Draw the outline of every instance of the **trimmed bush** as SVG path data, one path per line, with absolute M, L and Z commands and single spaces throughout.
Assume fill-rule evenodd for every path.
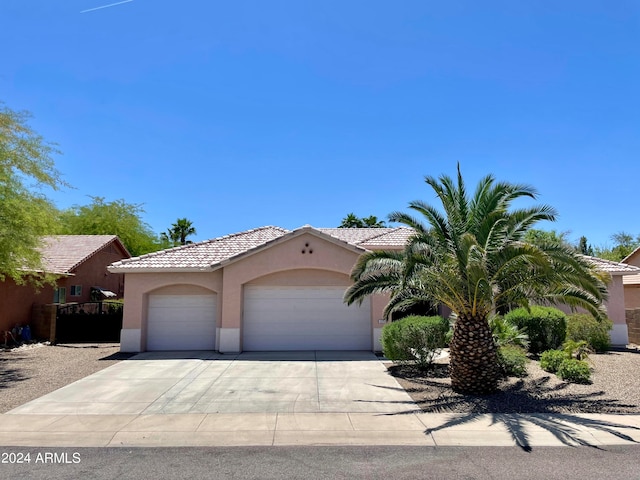
M 585 361 L 574 359 L 565 359 L 560 365 L 557 372 L 557 376 L 563 380 L 574 383 L 581 383 L 585 384 L 590 383 L 590 379 L 591 371 L 589 366 Z
M 505 376 L 512 376 L 521 377 L 526 376 L 527 372 L 526 367 L 527 360 L 526 351 L 520 347 L 512 345 L 506 345 L 498 348 L 498 360 L 501 368 Z
M 530 342 L 529 351 L 535 354 L 548 350 L 557 348 L 565 341 L 566 335 L 566 315 L 561 311 L 553 307 L 532 306 L 528 312 L 525 308 L 518 308 L 506 314 L 504 318 L 506 322 L 513 325 L 527 334 Z
M 450 328 L 448 320 L 438 316 L 432 317 L 410 316 L 385 325 L 382 330 L 381 339 L 384 355 L 389 359 L 395 362 L 415 363 L 420 369 L 427 369 L 431 364 L 442 348 L 446 347 L 446 337 Z
M 589 344 L 591 348 L 597 352 L 604 352 L 610 349 L 611 343 L 609 332 L 613 327 L 613 323 L 608 319 L 599 321 L 589 314 L 572 314 L 567 317 L 567 332 L 566 339 L 576 342 L 585 341 Z
M 558 350 L 548 350 L 543 352 L 540 358 L 540 367 L 544 370 L 551 373 L 556 373 L 561 365 L 565 360 L 569 359 L 569 357 L 564 351 Z

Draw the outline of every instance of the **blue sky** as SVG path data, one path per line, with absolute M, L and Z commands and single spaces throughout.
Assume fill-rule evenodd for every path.
M 194 221 L 200 240 L 269 224 L 292 228 L 307 224 L 322 227 L 337 226 L 347 213 L 383 217 L 417 199 L 435 201 L 423 180 L 424 175 L 454 174 L 457 161 L 471 187 L 488 172 L 505 181 L 532 184 L 540 193 L 539 201 L 556 207 L 559 221 L 539 227 L 569 232 L 571 240 L 585 234 L 593 245 L 605 245 L 618 230 L 640 235 L 637 211 L 640 139 L 640 4 L 632 1 L 438 2 L 424 1 L 270 1 L 138 0 L 84 13 L 119 0 L 1 0 L 0 5 L 0 99 L 11 108 L 33 112 L 32 127 L 62 150 L 56 166 L 75 188 L 48 194 L 60 208 L 90 203 L 89 195 L 144 205 L 144 220 L 158 233 L 182 216 Z

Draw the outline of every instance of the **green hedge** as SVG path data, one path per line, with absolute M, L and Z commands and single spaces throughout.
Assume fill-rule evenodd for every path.
M 381 340 L 384 355 L 389 359 L 396 362 L 411 362 L 424 369 L 428 368 L 442 348 L 446 346 L 447 334 L 450 328 L 448 320 L 438 316 L 431 317 L 415 316 L 410 316 L 387 324 L 382 328 Z
M 529 311 L 524 308 L 519 308 L 507 313 L 504 317 L 505 321 L 526 332 L 529 338 L 529 352 L 536 354 L 551 349 L 556 349 L 565 341 L 566 335 L 566 315 L 561 311 L 553 307 L 532 306 Z
M 610 349 L 611 343 L 609 332 L 613 327 L 613 323 L 609 319 L 597 321 L 591 314 L 573 314 L 568 316 L 567 321 L 567 339 L 575 342 L 586 341 L 592 349 L 598 352 L 604 352 Z

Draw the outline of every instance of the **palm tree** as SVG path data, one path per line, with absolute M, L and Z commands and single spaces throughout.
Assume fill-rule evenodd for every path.
M 426 183 L 433 189 L 442 205 L 443 212 L 421 201 L 412 201 L 408 207 L 424 216 L 426 224 L 408 214 L 395 212 L 388 216 L 390 220 L 414 228 L 415 234 L 408 242 L 403 252 L 372 252 L 362 255 L 352 271 L 353 284 L 344 295 L 348 304 L 362 301 L 368 294 L 386 292 L 392 295 L 384 312 L 388 316 L 391 312 L 407 309 L 419 302 L 448 305 L 456 318 L 450 349 L 450 369 L 452 388 L 461 393 L 483 394 L 496 391 L 500 375 L 496 348 L 488 322 L 490 314 L 516 306 L 527 306 L 531 303 L 563 303 L 572 307 L 584 307 L 600 318 L 606 315 L 602 302 L 607 294 L 605 274 L 599 272 L 592 263 L 569 246 L 556 242 L 527 243 L 524 239 L 526 232 L 539 221 L 555 219 L 555 210 L 545 205 L 511 210 L 513 201 L 522 197 L 536 199 L 536 191 L 530 186 L 496 182 L 491 174 L 480 181 L 474 195 L 470 199 L 458 166 L 457 182 L 447 176 L 425 178 Z
M 185 245 L 193 242 L 187 240 L 187 237 L 196 234 L 196 230 L 193 226 L 191 221 L 186 218 L 180 218 L 165 232 L 161 233 L 161 240 L 166 243 L 172 244 L 174 246 Z
M 381 228 L 385 227 L 385 221 L 379 220 L 376 216 L 372 215 L 368 217 L 364 217 L 360 218 L 353 213 L 349 213 L 346 217 L 343 218 L 341 223 L 338 228 Z
M 377 216 L 372 215 L 371 216 L 362 218 L 363 226 L 369 228 L 384 228 L 385 226 L 385 221 L 381 220 L 378 220 Z
M 365 226 L 361 218 L 357 217 L 354 213 L 349 213 L 346 217 L 342 219 L 342 221 L 338 228 L 360 228 Z

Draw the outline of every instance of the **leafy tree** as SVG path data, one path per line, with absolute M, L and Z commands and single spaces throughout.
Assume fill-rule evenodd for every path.
M 427 224 L 406 213 L 395 212 L 388 218 L 414 229 L 416 233 L 408 242 L 403 252 L 369 252 L 362 255 L 352 270 L 353 285 L 344 293 L 347 304 L 361 301 L 371 293 L 389 292 L 391 299 L 385 310 L 385 315 L 427 299 L 433 304 L 446 304 L 456 317 L 450 348 L 450 370 L 453 389 L 459 392 L 480 394 L 496 391 L 500 372 L 497 352 L 488 320 L 491 313 L 506 305 L 527 306 L 534 302 L 564 303 L 573 307 L 582 306 L 601 318 L 606 315 L 602 302 L 607 294 L 604 274 L 598 272 L 593 264 L 570 247 L 559 243 L 532 244 L 523 240 L 526 232 L 539 221 L 555 219 L 555 211 L 547 205 L 512 210 L 512 202 L 522 198 L 536 199 L 536 191 L 530 186 L 498 182 L 490 174 L 480 181 L 474 195 L 469 196 L 458 165 L 457 182 L 447 176 L 425 178 L 426 183 L 433 189 L 442 205 L 443 212 L 422 201 L 411 202 L 409 207 L 423 216 Z
M 378 220 L 377 216 L 361 217 L 363 218 L 358 217 L 353 213 L 349 213 L 342 221 L 338 228 L 380 228 L 385 227 L 385 222 L 382 220 Z
M 589 244 L 588 245 L 587 237 L 583 236 L 581 236 L 579 240 L 578 249 L 581 254 L 590 256 L 594 256 L 594 251 L 593 247 Z
M 626 232 L 622 231 L 611 236 L 611 238 L 614 242 L 614 246 L 610 248 L 608 247 L 600 247 L 595 249 L 595 255 L 602 258 L 614 261 L 620 261 L 633 252 L 637 248 L 640 246 L 640 235 L 634 236 Z
M 92 203 L 88 205 L 72 207 L 60 213 L 60 226 L 56 233 L 62 234 L 85 235 L 117 235 L 132 255 L 137 256 L 154 251 L 159 250 L 162 246 L 149 226 L 142 220 L 141 215 L 144 211 L 141 205 L 128 203 L 122 199 L 108 202 L 102 197 L 91 197 Z
M 524 240 L 529 243 L 533 244 L 538 245 L 546 243 L 556 243 L 560 244 L 569 245 L 568 236 L 569 232 L 558 232 L 555 230 L 546 231 L 548 230 L 534 229 L 532 228 L 527 231 L 524 236 Z
M 50 231 L 54 226 L 56 209 L 42 192 L 48 188 L 57 190 L 67 185 L 55 167 L 53 156 L 59 153 L 54 144 L 47 142 L 27 124 L 30 114 L 23 111 L 13 111 L 0 102 L 0 282 L 9 277 L 19 284 L 29 281 L 38 284 L 45 280 L 41 275 L 32 275 L 37 271 L 42 271 L 42 260 L 39 250 L 42 236 Z
M 187 240 L 187 237 L 197 233 L 191 221 L 186 218 L 179 218 L 167 231 L 162 233 L 161 236 L 162 241 L 170 245 L 175 246 L 189 244 L 193 242 Z

